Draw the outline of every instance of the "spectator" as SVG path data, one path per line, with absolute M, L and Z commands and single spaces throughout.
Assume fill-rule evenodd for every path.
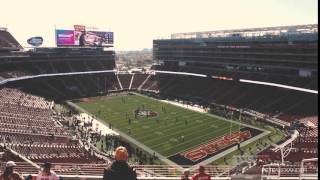
M 50 162 L 45 162 L 43 166 L 43 167 L 42 171 L 40 171 L 37 177 L 37 180 L 57 180 L 59 179 L 55 172 L 51 170 L 51 166 L 52 166 Z
M 13 168 L 17 165 L 12 161 L 8 161 L 5 166 L 5 170 L 4 171 L 0 176 L 0 180 L 23 180 L 23 179 L 22 175 L 21 175 L 13 170 L 15 169 Z
M 190 172 L 187 168 L 184 172 L 183 177 L 182 175 L 181 180 L 192 180 L 189 178 Z
M 79 39 L 79 46 L 85 46 L 85 38 L 86 32 L 84 31 L 82 31 Z
M 192 178 L 192 180 L 211 180 L 211 177 L 207 174 L 205 172 L 205 167 L 202 165 L 200 165 L 199 168 L 199 172 L 195 174 Z
M 128 153 L 125 147 L 120 146 L 116 148 L 115 153 L 115 161 L 106 169 L 105 169 L 103 177 L 103 180 L 137 180 L 137 176 L 135 171 L 127 164 L 128 157 Z
M 29 175 L 25 177 L 25 180 L 32 180 L 32 175 Z

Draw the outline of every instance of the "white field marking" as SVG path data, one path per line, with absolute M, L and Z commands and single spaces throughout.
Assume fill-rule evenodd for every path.
M 202 123 L 204 121 L 200 120 L 196 120 L 197 123 Z
M 219 127 L 214 124 L 211 124 L 210 127 L 216 128 Z
M 158 135 L 162 135 L 164 134 L 160 131 L 155 131 L 154 133 Z
M 162 102 L 163 102 L 177 106 L 181 107 L 195 111 L 202 113 L 207 113 L 207 110 L 203 109 L 204 108 L 188 105 L 187 105 L 177 102 L 165 100 L 158 100 Z

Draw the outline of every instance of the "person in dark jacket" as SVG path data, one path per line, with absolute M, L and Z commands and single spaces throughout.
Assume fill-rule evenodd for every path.
M 79 38 L 79 46 L 85 46 L 85 36 L 86 32 L 84 31 L 83 30 Z
M 128 153 L 125 147 L 119 146 L 115 151 L 115 161 L 114 161 L 105 169 L 103 177 L 103 180 L 137 180 L 137 175 L 135 171 L 132 167 L 129 166 L 127 162 L 128 158 Z

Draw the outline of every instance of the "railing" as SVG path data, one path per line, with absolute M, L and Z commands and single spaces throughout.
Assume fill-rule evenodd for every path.
M 310 159 L 306 159 L 302 160 L 301 165 L 300 171 L 299 180 L 313 178 L 317 177 L 318 171 L 318 158 L 314 158 Z M 311 168 L 307 166 L 306 168 L 305 162 L 306 163 L 312 163 L 310 164 L 314 163 L 313 165 L 315 166 L 311 166 Z M 316 168 L 313 168 L 314 167 Z
M 306 159 L 302 161 L 301 165 L 289 165 L 273 164 L 263 165 L 261 174 L 255 174 L 255 177 L 261 176 L 261 180 L 268 179 L 293 179 L 297 180 L 310 179 L 318 179 L 317 175 L 318 171 L 318 167 L 317 158 L 311 159 Z M 65 163 L 53 163 L 53 169 L 58 175 L 64 178 L 73 179 L 85 178 L 86 179 L 101 179 L 103 175 L 105 169 L 110 164 L 87 164 Z M 136 165 L 132 164 L 131 166 L 136 170 L 137 174 L 139 180 L 167 180 L 171 179 L 173 180 L 180 179 L 182 173 L 181 171 L 185 169 L 189 169 L 191 175 L 197 173 L 197 169 L 191 168 L 188 166 L 183 166 L 183 168 L 178 168 L 173 166 L 165 165 Z M 231 179 L 231 166 L 224 166 L 220 165 L 218 166 L 206 165 L 205 168 L 207 173 L 214 179 L 220 179 L 222 180 Z M 17 166 L 14 169 L 26 177 L 30 175 L 37 176 L 39 164 L 36 165 L 37 167 L 29 162 L 16 162 Z M 5 162 L 0 162 L 0 174 L 5 166 Z M 244 178 L 251 175 L 242 175 Z
M 94 180 L 101 179 L 103 178 L 102 174 L 101 176 L 95 176 L 89 175 L 91 176 L 75 175 L 63 175 L 65 176 L 60 176 L 64 179 L 73 180 L 77 179 L 90 180 Z M 180 177 L 139 177 L 136 179 L 141 180 L 179 180 L 182 178 Z M 214 177 L 215 180 L 231 180 L 231 177 Z M 37 174 L 33 174 L 30 176 L 35 177 L 37 176 Z
M 317 165 L 318 158 L 314 158 L 312 159 L 308 159 L 302 160 L 301 165 L 302 166 L 296 165 L 291 165 L 271 164 L 265 165 L 262 167 L 261 180 L 270 179 L 297 179 L 301 180 L 306 179 L 310 180 L 314 179 L 318 179 L 318 163 Z M 316 164 L 313 164 L 306 166 L 303 164 L 307 162 L 316 162 Z
M 65 177 L 82 177 L 96 179 L 101 179 L 103 175 L 105 167 L 108 167 L 108 164 L 84 164 L 62 163 L 52 163 L 53 170 L 56 172 L 58 176 Z M 180 179 L 183 173 L 180 168 L 175 167 L 167 165 L 131 165 L 136 171 L 139 179 Z M 230 179 L 230 170 L 231 170 L 229 166 L 206 166 L 206 171 L 209 175 L 215 179 Z M 15 168 L 18 172 L 26 176 L 30 175 L 35 176 L 38 174 L 38 168 L 34 168 L 30 169 L 31 165 L 27 163 L 23 162 L 16 162 L 17 166 Z M 198 169 L 191 169 L 190 166 L 184 166 L 184 168 L 189 169 L 191 175 L 197 173 Z M 1 168 L 0 171 L 4 169 L 5 162 L 1 162 L 0 165 Z
M 283 165 L 284 163 L 284 158 L 288 156 L 292 149 L 292 145 L 293 141 L 295 141 L 299 135 L 299 132 L 296 130 L 294 130 L 294 133 L 290 136 L 292 137 L 279 145 L 275 145 L 276 147 L 271 150 L 275 152 L 276 152 L 280 150 L 281 154 L 281 161 Z M 286 150 L 286 146 L 288 146 L 287 148 Z

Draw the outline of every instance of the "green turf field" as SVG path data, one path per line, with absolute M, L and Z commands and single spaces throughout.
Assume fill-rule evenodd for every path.
M 163 155 L 168 157 L 182 151 L 203 143 L 220 136 L 230 133 L 230 129 L 233 131 L 239 130 L 239 125 L 222 120 L 200 113 L 183 108 L 158 101 L 150 98 L 137 95 L 120 95 L 116 96 L 100 97 L 92 98 L 88 101 L 78 102 L 76 104 L 86 110 L 109 123 L 111 123 L 114 127 L 127 134 L 154 150 Z M 142 117 L 134 118 L 134 112 L 138 107 L 153 111 L 158 113 L 158 116 L 154 117 Z M 132 119 L 130 125 L 128 118 Z M 184 140 L 180 137 L 184 135 Z

